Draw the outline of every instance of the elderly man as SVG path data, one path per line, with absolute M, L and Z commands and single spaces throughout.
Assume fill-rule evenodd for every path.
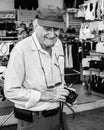
M 36 10 L 37 12 L 36 18 L 34 22 L 33 23 L 34 27 L 34 31 L 31 36 L 28 37 L 18 42 L 13 49 L 11 53 L 7 68 L 5 80 L 4 90 L 6 98 L 8 99 L 15 104 L 15 107 L 14 112 L 15 116 L 18 120 L 18 130 L 59 130 L 60 124 L 60 120 L 59 103 L 60 101 L 65 102 L 66 98 L 67 95 L 68 97 L 69 91 L 64 88 L 64 58 L 62 46 L 61 42 L 58 38 L 60 33 L 60 29 L 64 27 L 63 11 L 57 7 L 49 5 L 50 6 L 41 7 Z

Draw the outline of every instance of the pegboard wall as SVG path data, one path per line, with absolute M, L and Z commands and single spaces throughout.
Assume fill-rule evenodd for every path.
M 81 18 L 75 17 L 77 16 L 73 13 L 69 13 L 69 27 L 73 28 L 73 27 L 79 30 L 81 26 L 82 20 Z
M 25 22 L 27 24 L 32 23 L 30 22 L 34 20 L 36 15 L 36 11 L 34 10 L 22 10 L 24 9 L 20 10 L 21 9 L 17 10 L 17 19 L 18 23 Z

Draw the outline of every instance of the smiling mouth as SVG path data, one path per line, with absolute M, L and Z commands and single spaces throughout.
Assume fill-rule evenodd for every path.
M 49 41 L 53 41 L 58 37 L 51 38 L 46 37 L 43 39 L 51 40 Z
M 56 37 L 52 38 L 45 37 L 45 39 L 52 40 L 56 39 Z

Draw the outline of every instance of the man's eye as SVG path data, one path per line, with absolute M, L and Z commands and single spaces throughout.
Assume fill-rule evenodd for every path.
M 53 27 L 54 31 L 59 31 L 59 29 L 58 28 L 54 28 Z
M 43 28 L 47 31 L 50 31 L 52 29 L 50 28 L 46 27 L 48 28 Z
M 44 29 L 47 31 L 52 31 L 52 28 L 54 32 L 55 30 L 55 32 L 60 30 L 58 28 L 54 28 L 46 27 Z

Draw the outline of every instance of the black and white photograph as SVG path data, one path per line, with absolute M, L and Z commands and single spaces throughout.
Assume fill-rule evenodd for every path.
M 0 130 L 104 130 L 104 0 L 0 0 Z

